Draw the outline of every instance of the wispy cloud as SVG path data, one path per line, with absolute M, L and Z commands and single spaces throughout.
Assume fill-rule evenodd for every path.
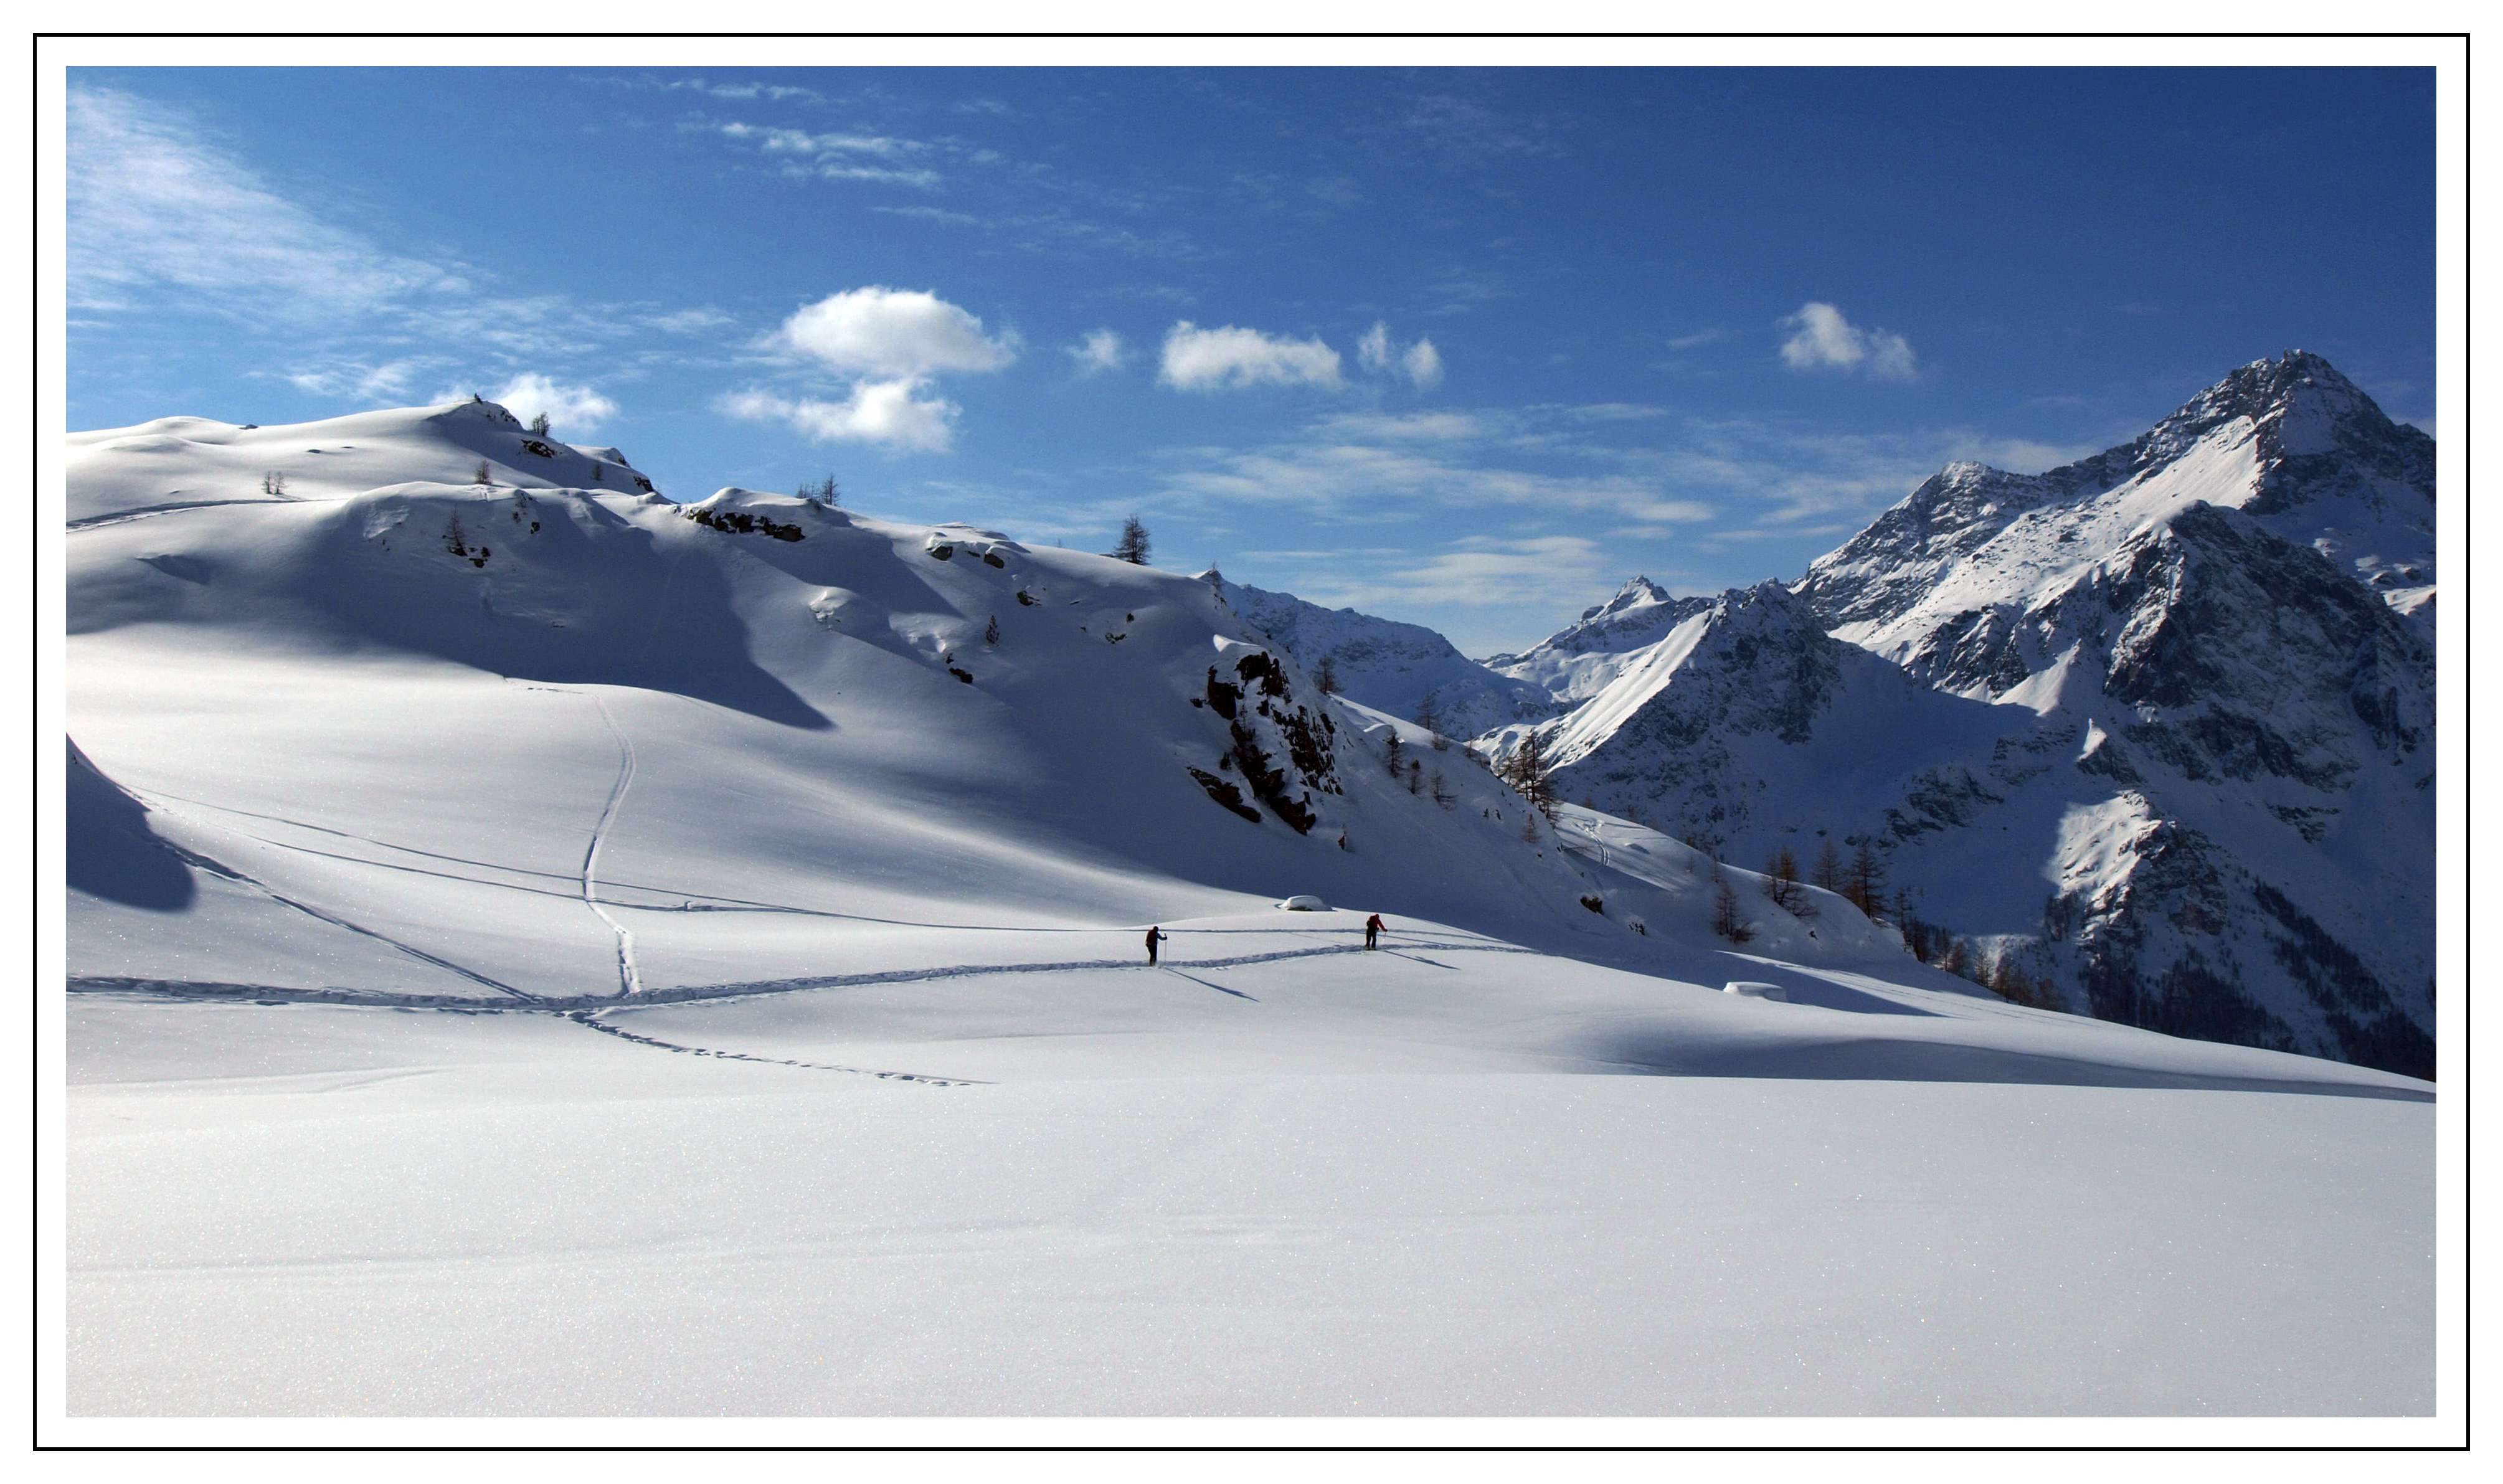
M 1409 98 L 1396 117 L 1396 125 L 1406 136 L 1410 147 L 1455 166 L 1478 165 L 1493 161 L 1546 157 L 1561 155 L 1561 121 L 1543 115 L 1504 111 L 1478 99 L 1452 92 L 1432 92 Z
M 1514 538 L 1491 536 L 1466 537 L 1404 562 L 1381 563 L 1352 573 L 1339 565 L 1338 575 L 1321 575 L 1300 582 L 1298 596 L 1320 603 L 1391 612 L 1436 607 L 1493 607 L 1568 605 L 1583 602 L 1589 593 L 1622 579 L 1623 557 L 1601 541 L 1584 536 L 1556 535 Z
M 1377 373 L 1389 372 L 1405 377 L 1413 385 L 1424 390 L 1440 383 L 1443 373 L 1442 360 L 1431 339 L 1423 337 L 1404 347 L 1395 347 L 1386 322 L 1377 321 L 1358 341 L 1358 363 L 1365 370 Z
M 1297 437 L 1248 449 L 1194 449 L 1174 457 L 1183 466 L 1163 481 L 1167 495 L 1208 503 L 1294 504 L 1338 519 L 1407 519 L 1434 511 L 1469 507 L 1515 506 L 1546 512 L 1594 512 L 1619 520 L 1663 525 L 1709 520 L 1710 505 L 1680 497 L 1656 476 L 1624 468 L 1576 473 L 1526 466 L 1518 454 L 1530 443 L 1517 414 L 1434 415 L 1401 418 L 1371 414 L 1345 414 L 1316 420 Z M 1577 450 L 1539 446 L 1527 450 L 1547 465 Z
M 1489 416 L 1456 412 L 1427 412 L 1398 415 L 1367 412 L 1343 414 L 1322 419 L 1312 425 L 1315 431 L 1325 436 L 1347 440 L 1453 443 L 1488 439 L 1498 431 Z
M 315 214 L 177 110 L 119 89 L 81 84 L 68 89 L 67 179 L 68 295 L 84 326 L 100 330 L 142 316 L 154 322 L 205 313 L 237 326 L 232 355 L 267 355 L 276 365 L 243 373 L 282 380 L 310 395 L 370 404 L 407 397 L 420 382 L 462 370 L 485 385 L 600 354 L 614 367 L 634 358 L 629 347 L 654 330 L 696 336 L 729 328 L 730 317 L 708 307 L 670 312 L 656 304 L 586 304 L 566 294 L 498 293 L 489 273 L 457 261 L 429 259 L 383 248 L 371 236 Z
M 1855 327 L 1834 304 L 1812 300 L 1779 322 L 1779 327 L 1791 332 L 1781 345 L 1782 361 L 1794 370 L 1838 369 L 1863 371 L 1882 379 L 1908 380 L 1918 374 L 1913 351 L 1905 337 L 1887 330 Z
M 1428 281 L 1424 289 L 1427 304 L 1424 313 L 1445 317 L 1468 313 L 1510 295 L 1512 292 L 1503 276 L 1492 269 L 1450 267 L 1441 271 Z
M 869 208 L 874 213 L 939 224 L 978 227 L 986 224 L 985 220 L 973 214 L 925 205 L 895 206 L 876 205 Z
M 1097 328 L 1078 342 L 1064 348 L 1080 375 L 1095 375 L 1117 370 L 1126 362 L 1128 353 L 1121 336 L 1111 328 Z
M 775 161 L 781 173 L 789 177 L 898 185 L 926 190 L 937 188 L 943 176 L 929 164 L 913 162 L 933 148 L 918 141 L 870 133 L 811 130 L 733 121 L 707 124 L 723 138 L 757 148 L 763 156 Z
M 727 101 L 764 101 L 786 103 L 823 104 L 826 100 L 820 92 L 805 86 L 748 82 L 721 82 L 700 77 L 662 77 L 602 72 L 579 75 L 579 80 L 620 87 L 697 94 Z
M 75 84 L 67 92 L 66 212 L 68 301 L 75 310 L 120 309 L 155 291 L 173 290 L 197 307 L 240 318 L 319 322 L 425 294 L 468 287 L 459 269 L 387 251 L 363 235 L 323 222 L 286 197 L 234 155 L 203 139 L 186 117 L 125 92 Z
M 1211 505 L 1294 504 L 1330 519 L 1400 520 L 1441 511 L 1515 508 L 1543 520 L 1605 520 L 1612 532 L 1651 538 L 1678 531 L 1690 539 L 1715 542 L 1821 535 L 1837 524 L 1853 530 L 1952 460 L 1970 459 L 2025 471 L 2044 469 L 2093 451 L 1952 428 L 1887 434 L 1841 434 L 1797 421 L 1681 417 L 1662 408 L 1625 402 L 1407 414 L 1351 410 L 1314 419 L 1292 436 L 1244 448 L 1197 448 L 1168 453 L 1163 494 Z
M 927 148 L 914 142 L 888 136 L 837 132 L 814 132 L 789 127 L 755 125 L 740 121 L 728 121 L 717 125 L 721 133 L 733 139 L 755 142 L 769 153 L 822 155 L 844 154 L 865 154 L 887 158 L 897 157 Z
M 1160 380 L 1170 388 L 1204 391 L 1273 385 L 1305 385 L 1335 389 L 1343 384 L 1340 354 L 1319 338 L 1295 339 L 1234 326 L 1205 328 L 1183 320 L 1169 329 L 1162 348 Z
M 680 335 L 695 335 L 728 328 L 736 323 L 733 317 L 708 305 L 650 315 L 644 322 L 651 328 L 666 333 Z
M 444 363 L 444 358 L 429 356 L 394 360 L 377 364 L 361 362 L 344 361 L 285 374 L 284 380 L 312 395 L 376 402 L 399 397 L 408 392 L 415 377 Z
M 881 215 L 974 229 L 998 236 L 1018 251 L 1053 256 L 1089 256 L 1106 253 L 1146 259 L 1184 260 L 1202 256 L 1202 249 L 1183 233 L 1169 228 L 1143 230 L 1101 223 L 1059 207 L 1001 212 L 987 216 L 925 205 L 872 205 L 869 210 Z
M 1644 468 L 1732 514 L 1737 523 L 1713 530 L 1712 539 L 1811 535 L 1857 529 L 1878 511 L 1896 502 L 1949 461 L 1971 460 L 2023 472 L 2038 472 L 2095 451 L 2093 447 L 2057 445 L 1957 428 L 1915 430 L 1880 434 L 1845 434 L 1792 420 L 1687 418 L 1645 445 L 1619 455 L 1630 466 Z

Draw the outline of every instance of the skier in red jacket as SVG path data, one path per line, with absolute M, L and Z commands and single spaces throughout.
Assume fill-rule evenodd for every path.
M 1169 935 L 1164 934 L 1159 926 L 1151 926 L 1147 932 L 1145 940 L 1149 966 L 1156 966 L 1158 959 L 1158 944 L 1168 939 Z
M 1385 925 L 1379 914 L 1369 915 L 1364 924 L 1365 941 L 1364 947 L 1368 951 L 1376 949 L 1378 936 Z

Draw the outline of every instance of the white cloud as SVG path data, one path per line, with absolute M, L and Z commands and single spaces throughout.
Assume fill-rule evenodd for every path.
M 1232 326 L 1205 329 L 1186 320 L 1170 328 L 1162 347 L 1160 378 L 1166 385 L 1185 391 L 1244 388 L 1264 384 L 1308 385 L 1334 388 L 1342 385 L 1340 355 L 1319 338 L 1296 340 Z
M 776 343 L 838 371 L 895 381 L 918 379 L 948 371 L 977 372 L 1000 369 L 1014 361 L 1019 343 L 1013 333 L 986 337 L 981 319 L 931 293 L 872 286 L 835 293 L 791 315 L 776 335 Z
M 1913 350 L 1903 335 L 1872 328 L 1865 329 L 1851 324 L 1836 306 L 1819 300 L 1804 303 L 1799 312 L 1778 322 L 1780 327 L 1793 332 L 1780 347 L 1784 362 L 1795 370 L 1834 369 L 1862 370 L 1883 379 L 1908 380 L 1917 374 Z
M 545 412 L 559 437 L 590 432 L 620 410 L 614 401 L 590 387 L 559 383 L 544 374 L 527 372 L 513 376 L 498 389 L 486 394 L 489 399 L 499 403 L 526 422 Z M 459 394 L 437 399 L 456 399 Z
M 1401 359 L 1402 369 L 1412 383 L 1420 388 L 1429 388 L 1439 383 L 1444 372 L 1439 353 L 1430 339 L 1422 337 L 1406 349 Z
M 1090 332 L 1079 342 L 1065 348 L 1080 374 L 1091 375 L 1116 370 L 1126 362 L 1128 353 L 1119 334 L 1109 328 L 1099 328 Z
M 1443 373 L 1442 360 L 1430 338 L 1422 337 L 1403 349 L 1394 346 L 1386 322 L 1377 321 L 1358 341 L 1357 354 L 1359 366 L 1369 372 L 1401 374 L 1419 388 L 1429 388 L 1439 383 Z
M 750 390 L 723 397 L 716 404 L 722 413 L 744 420 L 781 422 L 815 441 L 854 441 L 902 450 L 943 452 L 951 446 L 953 422 L 961 409 L 951 401 L 923 396 L 928 384 L 914 377 L 857 382 L 845 400 L 791 399 L 767 392 Z
M 1357 356 L 1359 365 L 1367 371 L 1380 371 L 1389 365 L 1391 355 L 1388 323 L 1377 321 L 1358 341 Z
M 816 133 L 785 127 L 750 125 L 741 121 L 719 124 L 720 133 L 735 139 L 756 142 L 769 153 L 808 154 L 865 154 L 893 158 L 922 148 L 917 142 L 883 136 L 839 133 Z

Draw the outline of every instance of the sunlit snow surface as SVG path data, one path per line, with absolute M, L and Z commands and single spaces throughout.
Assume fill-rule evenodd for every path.
M 527 452 L 498 410 L 456 407 L 248 432 L 189 422 L 90 437 L 71 491 L 68 1383 L 75 1414 L 1027 1414 L 2408 1413 L 2431 1408 L 2431 1088 L 2401 1077 L 2017 1009 L 1927 970 L 1833 896 L 1794 917 L 1731 870 L 1758 936 L 1738 951 L 1711 937 L 1712 864 L 1657 832 L 1571 809 L 1546 828 L 1462 754 L 1355 704 L 1331 703 L 1334 765 L 1310 834 L 1227 812 L 1190 777 L 1225 748 L 1204 673 L 1258 651 L 1204 582 L 959 528 L 907 528 L 733 490 L 703 508 L 800 530 L 800 540 L 703 525 L 639 489 L 615 450 Z M 313 449 L 354 443 L 373 466 L 327 484 Z M 1781 984 L 1790 1004 L 1719 993 L 1733 978 Z M 1288 916 L 1270 904 L 1306 891 L 1340 910 Z M 1394 728 L 1420 770 L 1393 777 L 1383 751 Z M 291 500 L 257 495 L 283 452 Z M 1391 930 L 1369 954 L 1357 929 L 1376 910 Z M 1162 921 L 1164 966 L 1146 968 L 1143 934 Z

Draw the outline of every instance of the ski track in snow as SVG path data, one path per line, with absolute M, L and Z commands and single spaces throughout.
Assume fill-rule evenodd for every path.
M 253 888 L 280 905 L 326 923 L 382 943 L 410 957 L 499 992 L 519 1001 L 537 1003 L 541 997 L 386 934 L 282 893 L 265 882 L 220 860 L 168 840 L 165 846 L 188 865 Z M 202 823 L 165 806 L 167 797 L 122 786 L 147 807 L 202 829 Z M 259 986 L 245 986 L 260 992 Z M 248 834 L 243 838 L 261 839 Z
M 573 1022 L 635 1044 L 670 1052 L 717 1058 L 842 1073 L 939 1087 L 990 1086 L 980 1080 L 937 1077 L 929 1075 L 771 1057 L 737 1052 L 687 1046 L 634 1033 L 598 1018 L 599 1011 L 575 1011 L 565 1017 Z
M 179 511 L 246 504 L 276 504 L 301 502 L 300 497 L 277 496 L 258 498 L 245 498 L 180 501 L 74 519 L 65 523 L 64 532 L 75 532 L 99 528 Z
M 641 992 L 639 969 L 634 958 L 633 932 L 606 911 L 598 898 L 597 865 L 601 846 L 633 781 L 637 762 L 634 747 L 597 694 L 588 695 L 620 748 L 620 770 L 587 845 L 580 876 L 582 901 L 615 933 L 620 995 L 634 996 Z
M 238 1002 L 275 1007 L 292 1003 L 331 1003 L 460 1014 L 501 1013 L 495 1006 L 438 996 L 395 995 L 385 992 L 170 981 L 100 976 L 73 976 L 67 984 L 70 992 L 143 994 L 161 998 Z M 636 993 L 636 1005 L 656 1006 L 835 988 L 987 976 L 1149 968 L 1137 959 L 998 965 L 958 965 L 729 984 L 685 986 Z M 637 1034 L 598 1018 L 624 1008 L 613 995 L 564 1000 L 532 996 L 396 943 L 405 951 L 531 1002 L 515 1010 L 553 1015 L 632 1043 L 685 1054 L 842 1073 L 935 1086 L 992 1085 L 978 1080 L 810 1062 L 674 1043 Z M 1359 944 L 1333 945 L 1190 961 L 1189 968 L 1214 969 L 1364 951 Z M 1506 944 L 1431 942 L 1438 950 L 1537 955 L 1537 950 Z M 287 904 L 360 933 L 367 931 L 291 902 Z M 1225 988 L 1223 992 L 1257 1005 L 1254 997 Z M 1179 973 L 1178 965 L 1160 964 L 1153 967 Z
M 165 844 L 179 859 L 191 866 L 254 888 L 278 904 L 327 924 L 382 943 L 408 956 L 521 1001 L 536 1002 L 539 997 L 484 974 L 423 949 L 386 934 L 284 894 L 248 874 L 216 859 L 169 841 Z
M 828 989 L 989 976 L 1148 968 L 1141 958 L 1027 963 L 952 965 L 646 989 L 636 995 L 635 1006 L 659 1006 Z M 73 992 L 144 994 L 157 997 L 225 1001 L 255 999 L 282 1003 L 325 1003 L 419 1010 L 480 1011 L 480 1002 L 463 998 L 342 988 L 311 988 L 112 976 L 71 976 L 67 985 Z M 1164 964 L 1156 967 L 1214 969 L 1364 951 L 1360 944 L 1337 944 Z M 530 1011 L 564 1013 L 621 1009 L 615 995 L 534 996 L 497 985 L 529 1000 Z M 1540 955 L 1536 949 L 1493 942 L 1466 943 L 1434 942 L 1436 950 Z
M 282 905 L 329 924 L 383 943 L 411 957 L 525 1002 L 535 1002 L 537 996 L 375 930 L 346 919 L 287 896 L 241 873 L 230 873 L 235 879 L 255 887 Z

